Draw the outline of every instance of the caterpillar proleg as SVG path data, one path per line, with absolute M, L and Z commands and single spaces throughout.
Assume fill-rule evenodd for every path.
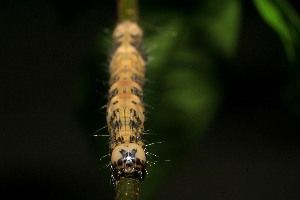
M 145 146 L 142 139 L 145 118 L 144 114 L 143 91 L 145 68 L 146 63 L 142 49 L 142 42 L 143 32 L 137 23 L 127 20 L 118 23 L 113 33 L 114 49 L 109 67 L 110 77 L 109 83 L 110 87 L 109 91 L 107 107 L 107 117 L 106 117 L 108 129 L 110 136 L 110 151 L 111 159 L 110 163 L 111 177 L 112 182 L 116 186 L 121 178 L 132 178 L 142 182 L 146 174 L 146 166 L 147 162 L 145 150 Z

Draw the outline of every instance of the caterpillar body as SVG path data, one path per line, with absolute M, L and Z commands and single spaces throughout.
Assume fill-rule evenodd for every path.
M 142 50 L 142 39 L 143 33 L 141 29 L 135 22 L 128 21 L 118 23 L 113 33 L 113 38 L 115 47 L 109 67 L 110 75 L 109 85 L 110 85 L 107 108 L 107 114 L 106 118 L 107 122 L 108 130 L 110 134 L 110 151 L 111 159 L 110 163 L 111 177 L 112 182 L 116 186 L 121 178 L 134 178 L 141 182 L 145 179 L 147 159 L 146 159 L 145 146 L 141 138 L 143 133 L 145 117 L 144 115 L 143 90 L 145 67 L 146 62 Z

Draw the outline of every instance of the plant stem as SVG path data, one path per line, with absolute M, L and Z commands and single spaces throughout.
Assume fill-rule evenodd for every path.
M 116 195 L 115 200 L 138 200 L 140 195 L 140 190 L 141 184 L 142 183 L 137 180 L 130 178 L 122 178 L 117 182 Z
M 138 19 L 138 4 L 137 0 L 118 0 L 118 18 L 119 22 L 126 20 L 131 20 L 129 21 L 136 22 Z

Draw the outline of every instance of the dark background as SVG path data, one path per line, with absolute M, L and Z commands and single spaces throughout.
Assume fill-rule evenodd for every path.
M 0 199 L 13 199 L 18 197 L 36 199 L 113 199 L 113 190 L 109 183 L 108 170 L 98 170 L 106 164 L 97 160 L 106 152 L 107 146 L 101 139 L 89 137 L 97 129 L 105 124 L 105 118 L 102 111 L 97 111 L 105 102 L 109 42 L 109 36 L 116 20 L 115 9 L 116 5 L 110 1 L 84 1 L 77 3 L 70 3 L 59 1 L 12 1 L 1 4 L 0 11 L 1 32 L 0 37 L 1 52 L 0 61 L 0 109 L 1 116 L 0 137 Z M 167 164 L 168 175 L 160 180 L 159 188 L 152 191 L 145 198 L 156 199 L 300 199 L 300 167 L 299 108 L 299 96 L 291 99 L 282 98 L 291 78 L 299 80 L 299 76 L 292 76 L 281 42 L 276 33 L 263 22 L 252 4 L 248 2 L 242 4 L 243 8 L 240 33 L 235 57 L 230 61 L 219 60 L 217 69 L 223 93 L 220 105 L 206 129 L 204 135 L 199 142 L 191 144 L 179 141 L 172 145 L 165 145 L 173 155 L 163 155 L 175 162 Z M 151 1 L 151 4 L 141 3 L 141 9 L 149 13 L 157 7 L 167 10 L 189 12 L 198 1 L 173 2 L 169 9 L 170 2 Z M 102 50 L 99 60 L 95 59 L 95 43 L 99 42 L 108 43 Z M 158 118 L 159 123 L 175 123 L 167 118 L 160 119 L 155 110 L 148 118 Z M 179 116 L 182 121 L 185 117 L 175 112 L 170 114 Z M 151 172 L 148 178 L 155 176 L 155 172 Z M 164 140 L 163 135 L 154 140 Z M 151 95 L 157 93 L 154 88 Z M 95 66 L 102 69 L 95 70 Z M 82 77 L 82 73 L 89 74 Z M 156 77 L 150 77 L 155 81 Z

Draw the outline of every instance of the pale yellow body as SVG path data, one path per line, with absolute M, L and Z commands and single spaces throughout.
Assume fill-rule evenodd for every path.
M 120 176 L 141 176 L 137 179 L 142 180 L 145 175 L 144 173 L 146 164 L 146 155 L 144 151 L 144 144 L 141 138 L 144 128 L 144 123 L 145 119 L 144 112 L 144 106 L 142 101 L 143 91 L 142 85 L 144 81 L 145 65 L 145 61 L 142 56 L 141 48 L 141 44 L 143 32 L 142 31 L 137 24 L 129 21 L 124 21 L 115 28 L 113 35 L 115 46 L 115 50 L 113 54 L 109 69 L 110 69 L 110 79 L 109 100 L 107 108 L 107 119 L 108 129 L 111 136 L 110 142 L 111 158 L 111 163 L 113 174 L 113 179 L 117 179 Z

